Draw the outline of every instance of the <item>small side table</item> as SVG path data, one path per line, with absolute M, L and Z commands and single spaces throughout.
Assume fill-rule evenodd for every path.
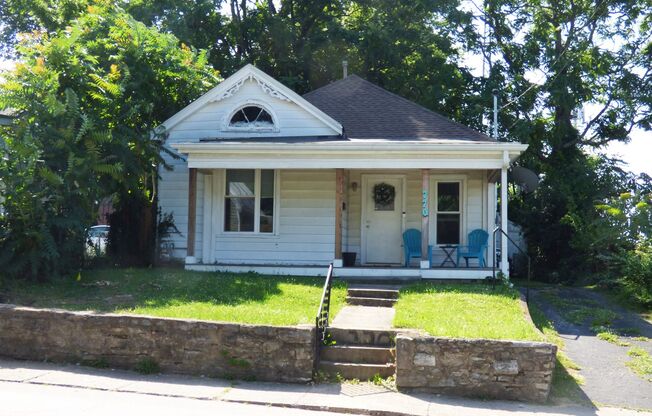
M 457 267 L 455 260 L 453 260 L 452 256 L 456 249 L 457 249 L 457 245 L 446 244 L 448 245 L 443 245 L 439 246 L 444 252 L 446 257 L 442 263 L 441 263 L 440 267 L 445 267 L 446 262 L 451 262 L 453 266 L 453 267 Z

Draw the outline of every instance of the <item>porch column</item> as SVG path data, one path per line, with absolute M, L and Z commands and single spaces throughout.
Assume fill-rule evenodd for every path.
M 503 165 L 501 171 L 501 227 L 504 232 L 508 234 L 508 197 L 507 170 L 509 166 L 509 156 L 506 150 L 503 154 Z M 503 235 L 501 235 L 501 272 L 507 276 L 509 273 L 508 254 L 508 239 Z
M 335 237 L 334 258 L 333 267 L 343 267 L 342 256 L 342 213 L 343 203 L 344 181 L 344 173 L 343 169 L 339 168 L 336 171 L 336 188 L 335 209 Z
M 429 169 L 422 169 L 422 212 L 421 235 L 421 257 L 420 268 L 425 269 L 430 268 L 429 254 L 428 250 L 429 242 L 429 199 L 430 201 L 429 192 Z
M 189 168 L 188 199 L 188 217 L 187 240 L 187 252 L 186 263 L 189 264 L 196 263 L 195 254 L 196 215 L 197 184 L 197 168 Z

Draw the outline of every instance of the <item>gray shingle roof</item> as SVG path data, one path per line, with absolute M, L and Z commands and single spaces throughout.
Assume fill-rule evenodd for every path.
M 477 141 L 493 141 L 490 137 L 462 124 L 458 123 L 384 89 L 355 75 L 350 76 L 305 94 L 303 98 L 342 124 L 349 139 L 408 140 L 454 140 Z

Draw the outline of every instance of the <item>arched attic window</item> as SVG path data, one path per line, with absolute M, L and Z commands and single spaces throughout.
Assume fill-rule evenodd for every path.
M 255 105 L 247 105 L 237 110 L 231 117 L 229 124 L 229 128 L 246 129 L 274 129 L 274 122 L 270 113 L 262 107 Z

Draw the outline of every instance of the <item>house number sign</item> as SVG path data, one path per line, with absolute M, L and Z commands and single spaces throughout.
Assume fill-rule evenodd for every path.
M 422 216 L 424 217 L 428 217 L 429 213 L 428 206 L 428 191 L 424 190 L 423 192 L 422 190 Z

